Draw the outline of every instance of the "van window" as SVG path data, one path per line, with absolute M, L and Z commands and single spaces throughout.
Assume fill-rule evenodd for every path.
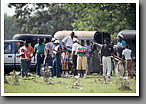
M 19 51 L 20 45 L 19 47 L 19 42 L 16 42 L 16 51 L 15 49 L 16 54 L 19 54 L 18 49 Z
M 12 53 L 12 44 L 10 43 L 5 43 L 4 46 L 4 54 L 8 54 Z

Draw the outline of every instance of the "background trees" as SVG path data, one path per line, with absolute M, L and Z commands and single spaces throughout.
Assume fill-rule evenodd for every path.
M 18 32 L 18 28 L 15 23 L 14 21 L 14 17 L 13 19 L 12 17 L 7 15 L 8 14 L 4 14 L 4 37 L 5 41 L 7 39 L 12 39 L 13 35 L 17 33 Z
M 8 5 L 11 9 L 12 6 L 15 7 L 15 13 L 14 17 L 15 23 L 19 28 L 19 33 L 24 33 L 45 34 L 49 34 L 53 35 L 56 31 L 63 30 L 67 30 L 96 31 L 100 31 L 109 32 L 112 36 L 113 39 L 115 39 L 118 32 L 122 30 L 135 29 L 136 29 L 136 4 L 128 4 L 130 3 L 123 4 L 117 3 L 119 4 L 93 3 L 88 3 L 71 4 L 67 3 L 63 4 L 47 4 L 39 3 L 27 4 L 29 3 L 17 4 L 11 3 Z

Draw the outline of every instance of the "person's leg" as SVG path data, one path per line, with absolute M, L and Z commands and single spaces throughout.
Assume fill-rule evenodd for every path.
M 28 61 L 27 62 L 27 67 L 28 75 L 30 75 L 31 71 L 31 60 L 30 60 Z
M 59 68 L 60 64 L 60 57 L 58 56 L 56 56 L 56 61 L 55 59 L 56 67 L 56 76 L 57 78 L 60 77 L 60 66 Z
M 78 77 L 80 77 L 81 71 L 81 63 L 82 65 L 81 61 L 81 57 L 79 55 L 77 58 L 77 67 L 78 73 Z
M 84 74 L 83 78 L 86 78 L 86 72 L 87 68 L 86 70 L 87 66 L 87 57 L 85 56 L 83 57 L 82 58 L 82 66 L 83 74 Z
M 77 75 L 77 69 L 76 71 L 77 63 L 77 56 L 76 54 L 73 58 L 74 71 L 74 76 Z
M 131 70 L 132 62 L 131 60 L 127 60 L 126 63 L 126 67 L 128 72 L 128 76 L 131 77 L 132 77 L 132 74 Z
M 107 57 L 104 57 L 103 55 L 102 59 L 103 69 L 103 76 L 106 76 L 106 72 L 107 64 Z
M 87 74 L 90 74 L 90 57 L 87 57 Z
M 24 66 L 25 68 L 24 64 L 25 66 L 23 59 L 21 59 L 21 76 L 24 77 Z
M 51 55 L 49 55 L 48 61 L 47 65 L 48 64 L 50 71 L 50 75 L 52 78 L 54 73 L 53 66 L 53 60 Z
M 107 75 L 110 80 L 111 72 L 111 57 L 107 57 Z
M 55 76 L 56 70 L 56 57 L 54 57 L 53 62 L 53 64 L 54 74 Z
M 47 66 L 48 68 L 48 63 L 47 65 L 48 61 L 47 63 L 48 59 L 46 58 L 44 58 L 44 63 L 43 64 L 44 70 Z
M 24 60 L 24 68 L 25 76 L 28 77 L 28 73 L 27 64 L 27 60 L 28 59 Z
M 36 72 L 37 76 L 40 76 L 40 72 L 41 60 L 40 55 L 37 55 L 37 59 L 36 68 Z

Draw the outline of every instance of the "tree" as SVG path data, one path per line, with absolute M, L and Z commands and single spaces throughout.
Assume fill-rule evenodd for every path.
M 78 4 L 64 4 L 64 9 L 70 12 L 72 12 L 70 13 L 76 17 L 74 18 L 76 18 L 72 24 L 74 30 L 80 30 L 95 31 L 100 31 L 109 32 L 112 36 L 112 38 L 115 38 L 117 33 L 122 30 L 125 30 L 136 29 L 136 4 L 128 4 L 130 3 L 124 4 L 115 4 L 97 3 L 93 3 L 87 4 L 82 3 Z
M 43 34 L 53 34 L 57 31 L 62 30 L 71 30 L 73 29 L 71 25 L 73 19 L 72 18 L 74 17 L 70 17 L 69 12 L 65 11 L 67 10 L 62 9 L 62 5 L 60 4 L 44 4 L 40 3 L 26 4 L 28 3 L 22 4 L 16 4 L 10 3 L 9 6 L 10 7 L 14 6 L 15 8 L 16 15 L 14 16 L 16 21 L 18 27 L 19 26 L 21 28 L 19 32 L 22 33 L 26 33 Z
M 15 23 L 14 21 L 14 17 L 13 19 L 12 17 L 7 15 L 8 14 L 4 14 L 4 39 L 7 40 L 12 39 L 13 36 L 18 32 L 18 28 Z
M 117 38 L 116 37 L 116 34 L 122 30 L 135 30 L 136 28 L 136 4 L 134 3 L 121 3 L 123 4 L 117 3 L 110 4 L 104 3 L 71 3 L 73 4 L 67 3 L 58 4 L 54 3 L 45 3 L 47 4 L 39 3 L 18 3 L 16 4 L 10 3 L 9 6 L 10 7 L 14 6 L 15 8 L 16 15 L 14 16 L 17 24 L 20 28 L 20 33 L 26 33 L 47 34 L 53 34 L 57 31 L 62 30 L 67 30 L 96 31 L 101 31 L 110 33 L 113 39 Z

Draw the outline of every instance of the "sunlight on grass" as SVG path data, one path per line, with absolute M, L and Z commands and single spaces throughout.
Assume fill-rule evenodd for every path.
M 25 79 L 20 77 L 22 76 L 18 76 L 19 83 L 18 85 L 14 85 L 13 83 L 14 79 L 12 74 L 8 76 L 6 76 L 7 81 L 8 79 L 8 84 L 5 83 L 4 86 L 4 92 L 7 93 L 136 93 L 136 80 L 134 79 L 129 79 L 127 80 L 132 82 L 130 86 L 132 90 L 130 91 L 126 91 L 119 90 L 120 84 L 118 83 L 117 85 L 118 78 L 114 77 L 111 77 L 111 81 L 106 83 L 107 84 L 102 83 L 104 82 L 102 76 L 88 75 L 86 79 L 80 78 L 81 79 L 77 79 L 78 81 L 77 86 L 73 86 L 76 80 L 76 79 L 72 78 L 56 78 L 48 79 L 48 82 L 50 81 L 53 83 L 51 84 L 50 82 L 50 84 L 44 81 L 42 78 L 38 78 L 33 75 L 33 79 Z

